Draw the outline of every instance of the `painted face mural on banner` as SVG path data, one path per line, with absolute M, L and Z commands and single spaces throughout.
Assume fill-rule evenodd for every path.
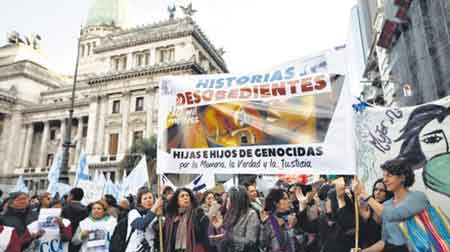
M 411 163 L 413 167 L 419 166 L 424 167 L 423 172 L 423 179 L 426 186 L 432 190 L 450 197 L 450 148 L 449 144 L 450 138 L 450 107 L 447 107 L 431 104 L 418 107 L 411 113 L 407 123 L 401 131 L 401 135 L 396 141 L 403 141 L 400 152 L 400 156 L 406 157 Z

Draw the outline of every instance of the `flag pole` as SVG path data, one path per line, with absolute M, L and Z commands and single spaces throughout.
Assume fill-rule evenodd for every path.
M 158 218 L 159 234 L 159 248 L 160 252 L 164 252 L 163 237 L 163 233 L 162 216 L 160 215 L 156 218 Z M 158 199 L 162 198 L 161 181 L 161 176 L 156 171 L 157 181 L 157 191 Z M 150 186 L 151 181 L 150 172 L 147 172 L 149 185 Z M 154 165 L 153 161 L 150 165 Z
M 358 200 L 358 196 L 355 195 L 354 200 L 355 218 L 355 248 L 358 249 L 359 247 L 359 227 L 360 229 L 359 220 L 359 208 L 358 204 L 359 204 Z
M 356 195 L 356 192 L 354 195 L 354 202 L 355 220 L 355 247 L 353 248 L 358 249 L 359 247 L 359 231 L 360 227 L 359 222 L 359 195 Z M 357 183 L 359 183 L 360 182 L 358 176 L 357 178 L 356 176 L 352 179 L 355 180 L 358 179 Z M 352 181 L 354 182 L 356 181 Z
M 164 252 L 163 239 L 163 229 L 162 220 L 162 216 L 158 216 L 159 234 L 159 236 L 160 252 Z M 161 198 L 162 198 L 161 181 L 161 178 L 159 174 L 157 174 L 157 181 L 158 199 Z

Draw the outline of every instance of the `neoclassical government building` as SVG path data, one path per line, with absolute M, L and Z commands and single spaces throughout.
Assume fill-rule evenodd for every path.
M 157 133 L 158 107 L 158 83 L 162 76 L 173 75 L 219 73 L 227 73 L 227 67 L 222 56 L 223 50 L 215 48 L 193 19 L 191 9 L 185 9 L 175 17 L 173 8 L 169 13 L 167 20 L 148 25 L 131 28 L 127 27 L 127 0 L 95 0 L 80 35 L 79 62 L 72 125 L 68 121 L 74 76 L 65 76 L 49 69 L 45 55 L 40 48 L 40 38 L 37 34 L 26 37 L 14 32 L 8 35 L 6 45 L 0 46 L 0 161 L 0 184 L 14 184 L 18 176 L 22 175 L 31 191 L 45 190 L 47 186 L 47 174 L 66 130 L 71 130 L 73 146 L 70 151 L 70 176 L 72 181 L 81 150 L 87 153 L 91 170 L 97 169 L 114 179 L 118 177 L 118 167 L 126 152 L 137 139 L 149 137 Z

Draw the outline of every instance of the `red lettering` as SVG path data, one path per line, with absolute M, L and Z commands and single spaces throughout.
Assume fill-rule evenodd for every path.
M 314 90 L 314 88 L 312 84 L 312 79 L 310 78 L 306 78 L 301 81 L 301 88 L 302 92 L 310 92 Z
M 249 88 L 241 88 L 240 90 L 240 94 L 239 99 L 246 99 L 251 97 L 252 93 L 251 89 Z
M 187 92 L 185 93 L 186 97 L 186 103 L 190 105 L 191 104 L 193 104 L 193 96 L 192 92 Z
M 282 95 L 286 95 L 286 89 L 285 84 L 286 83 L 282 82 L 278 84 L 272 84 L 272 95 L 275 96 Z
M 325 88 L 326 88 L 327 84 L 327 80 L 326 82 L 325 76 L 321 75 L 320 76 L 316 76 L 314 79 L 315 84 L 314 88 L 317 90 L 321 90 Z
M 184 105 L 186 101 L 185 97 L 182 93 L 178 93 L 177 96 L 176 100 L 176 104 L 177 106 Z
M 194 103 L 198 104 L 199 103 L 202 101 L 200 94 L 199 94 L 196 92 L 193 93 L 194 99 Z
M 288 84 L 290 86 L 290 90 L 291 94 L 296 94 L 297 92 L 297 84 L 300 82 L 297 80 L 292 80 L 294 81 L 289 81 Z
M 268 85 L 261 85 L 259 90 L 260 92 L 261 97 L 270 97 L 271 95 L 270 90 L 270 86 Z
M 253 87 L 253 96 L 254 98 L 258 98 L 259 96 L 259 91 L 258 87 Z

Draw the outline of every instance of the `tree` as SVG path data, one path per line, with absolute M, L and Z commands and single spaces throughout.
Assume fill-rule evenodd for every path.
M 149 175 L 151 179 L 151 184 L 156 184 L 156 163 L 157 143 L 157 139 L 154 135 L 149 138 L 144 138 L 135 142 L 128 150 L 120 165 L 121 170 L 123 175 L 123 172 L 127 172 L 127 174 L 137 165 L 141 158 L 144 153 L 146 158 Z

